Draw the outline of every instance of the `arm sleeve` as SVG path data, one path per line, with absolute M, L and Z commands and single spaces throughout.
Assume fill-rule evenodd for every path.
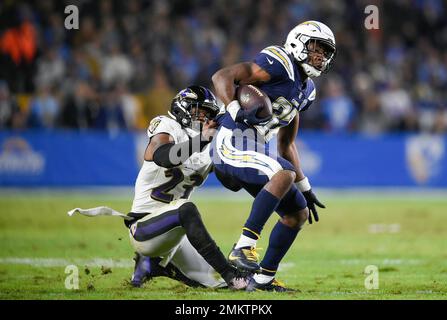
M 201 134 L 199 134 L 192 138 L 187 141 L 179 143 L 168 143 L 161 146 L 156 149 L 154 153 L 153 158 L 154 162 L 159 166 L 166 168 L 172 168 L 177 166 L 183 163 L 194 153 L 203 151 L 203 150 L 209 142 L 201 139 Z

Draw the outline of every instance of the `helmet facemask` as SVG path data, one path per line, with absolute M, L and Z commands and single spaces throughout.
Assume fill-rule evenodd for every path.
M 306 43 L 303 50 L 307 57 L 302 63 L 303 68 L 306 73 L 310 76 L 318 76 L 322 73 L 327 73 L 333 63 L 335 57 L 336 51 L 335 47 L 328 41 L 320 39 L 314 38 L 310 38 Z M 317 65 L 319 60 L 321 61 L 321 65 Z
M 298 25 L 289 32 L 284 47 L 287 52 L 294 57 L 294 59 L 300 66 L 307 76 L 312 77 L 317 77 L 329 70 L 335 58 L 336 53 L 335 38 L 329 27 L 318 21 L 307 21 Z M 321 54 L 321 50 L 323 52 L 322 63 L 317 65 L 316 60 L 315 56 Z
M 173 100 L 169 114 L 186 129 L 196 133 L 201 131 L 203 124 L 215 118 L 219 112 L 219 108 L 217 104 L 217 100 L 209 89 L 197 86 L 191 86 L 179 92 Z
M 189 128 L 197 132 L 201 131 L 204 123 L 206 123 L 211 120 L 212 120 L 217 116 L 217 112 L 213 109 L 210 103 L 202 102 L 204 103 L 195 102 L 190 102 L 190 103 L 187 109 L 190 121 Z

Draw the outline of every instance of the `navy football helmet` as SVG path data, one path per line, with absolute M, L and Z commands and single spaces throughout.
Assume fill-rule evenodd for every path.
M 220 110 L 215 96 L 210 90 L 202 86 L 193 85 L 181 90 L 174 98 L 171 104 L 171 108 L 168 114 L 184 127 L 190 129 L 197 131 L 201 128 L 199 119 L 200 115 L 199 108 L 206 113 L 205 120 L 213 120 L 218 114 Z

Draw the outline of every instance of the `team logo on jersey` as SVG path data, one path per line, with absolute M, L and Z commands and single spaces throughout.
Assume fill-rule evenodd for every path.
M 264 161 L 260 159 L 255 155 L 241 152 L 242 153 L 237 154 L 235 150 L 231 150 L 224 144 L 222 144 L 219 150 L 224 157 L 230 160 L 239 161 L 244 163 L 261 165 L 265 167 L 270 168 L 269 164 Z
M 154 133 L 154 132 L 158 126 L 160 124 L 161 120 L 160 118 L 154 118 L 150 123 L 148 129 L 148 130 L 150 133 Z

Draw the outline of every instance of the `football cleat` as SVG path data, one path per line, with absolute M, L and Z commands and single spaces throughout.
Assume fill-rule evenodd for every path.
M 188 286 L 195 287 L 204 287 L 198 282 L 190 279 L 183 274 L 180 270 L 176 268 L 173 264 L 169 263 L 164 267 L 160 266 L 161 258 L 159 257 L 152 257 L 152 258 L 136 253 L 134 259 L 135 263 L 134 272 L 130 282 L 133 287 L 140 287 L 146 282 L 150 280 L 155 277 L 166 277 L 182 282 Z
M 239 269 L 248 271 L 254 273 L 260 272 L 260 267 L 258 263 L 259 254 L 256 251 L 256 247 L 242 247 L 236 249 L 234 245 L 228 257 L 228 261 L 234 266 Z
M 134 272 L 131 279 L 131 285 L 135 287 L 140 287 L 144 284 L 143 283 L 151 279 L 152 278 L 151 273 L 151 258 L 149 257 L 144 256 L 140 254 L 136 253 L 136 254 L 134 258 L 135 263 Z
M 296 291 L 294 289 L 286 288 L 284 284 L 282 282 L 275 280 L 277 279 L 273 279 L 269 282 L 264 284 L 257 283 L 253 277 L 250 279 L 246 288 L 246 291 L 252 292 L 255 291 L 262 291 L 283 292 L 292 292 Z

